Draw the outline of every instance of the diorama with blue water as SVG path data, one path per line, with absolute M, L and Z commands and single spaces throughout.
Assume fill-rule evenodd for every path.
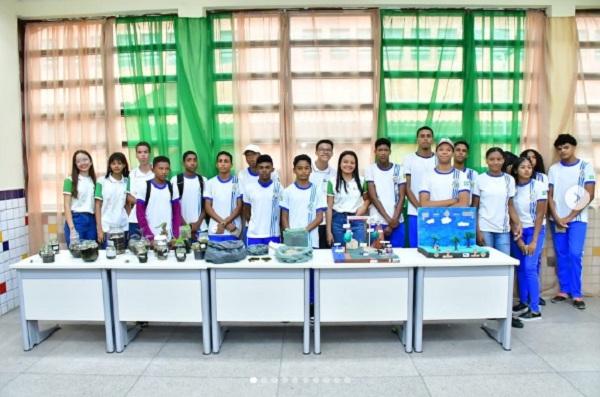
M 434 258 L 484 258 L 489 256 L 489 250 L 476 244 L 476 209 L 467 207 L 441 207 L 439 208 L 418 208 L 418 251 L 427 257 Z
M 367 216 L 347 216 L 347 222 L 344 226 L 345 231 L 343 243 L 337 243 L 332 247 L 332 251 L 334 262 L 339 263 L 385 263 L 400 262 L 399 256 L 395 254 L 390 243 L 384 240 L 384 236 L 383 225 L 376 222 Z M 351 222 L 364 222 L 364 234 L 361 236 L 355 236 L 352 230 Z

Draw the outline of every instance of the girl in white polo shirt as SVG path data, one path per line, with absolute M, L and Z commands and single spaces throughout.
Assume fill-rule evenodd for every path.
M 328 244 L 333 245 L 333 243 L 343 243 L 345 230 L 343 225 L 347 223 L 347 216 L 365 216 L 368 212 L 370 202 L 368 198 L 368 191 L 366 183 L 359 175 L 359 168 L 358 159 L 356 153 L 352 151 L 343 151 L 339 157 L 336 176 L 328 181 L 327 190 L 327 200 L 328 208 L 326 216 L 327 238 Z M 365 232 L 364 222 L 360 221 L 355 221 L 350 224 L 353 235 L 356 240 L 360 242 L 364 242 Z
M 514 202 L 515 209 L 523 226 L 522 237 L 512 243 L 514 256 L 520 261 L 520 265 L 516 269 L 518 281 L 520 303 L 513 307 L 513 313 L 522 320 L 526 321 L 542 319 L 539 306 L 540 292 L 540 285 L 537 268 L 539 258 L 542 250 L 545 233 L 545 217 L 547 205 L 547 185 L 533 178 L 533 167 L 529 159 L 525 157 L 520 157 L 513 166 L 513 175 L 517 181 Z
M 68 247 L 70 244 L 72 233 L 77 233 L 79 239 L 92 240 L 97 240 L 96 221 L 94 215 L 94 193 L 96 178 L 91 156 L 86 150 L 78 150 L 73 154 L 71 175 L 65 178 L 63 185 L 64 208 L 65 218 L 64 235 Z
M 510 256 L 511 238 L 511 223 L 513 228 L 515 238 L 521 238 L 521 226 L 513 204 L 513 200 L 515 193 L 515 182 L 512 176 L 501 171 L 504 163 L 503 150 L 498 147 L 492 147 L 486 153 L 486 159 L 488 171 L 479 175 L 476 180 L 473 193 L 472 206 L 478 209 L 477 239 L 478 244 L 488 246 L 496 249 Z
M 127 233 L 129 225 L 128 216 L 129 207 L 126 203 L 127 196 L 129 192 L 129 174 L 128 163 L 124 155 L 119 152 L 115 152 L 109 157 L 106 175 L 98 179 L 95 189 L 96 211 L 96 218 L 98 241 L 104 244 L 106 232 L 122 232 Z

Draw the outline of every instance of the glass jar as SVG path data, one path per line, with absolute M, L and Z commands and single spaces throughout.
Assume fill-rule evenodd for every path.
M 107 242 L 106 253 L 106 258 L 109 259 L 115 259 L 117 255 L 117 251 L 115 246 L 114 241 L 110 240 Z

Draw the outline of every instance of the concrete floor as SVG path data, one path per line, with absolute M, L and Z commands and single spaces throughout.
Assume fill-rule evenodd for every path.
M 547 305 L 541 321 L 527 324 L 524 329 L 513 329 L 513 349 L 508 353 L 479 329 L 480 322 L 457 322 L 449 324 L 427 324 L 424 331 L 424 353 L 407 354 L 389 326 L 341 327 L 323 327 L 322 332 L 322 355 L 302 355 L 301 328 L 292 326 L 270 327 L 231 327 L 219 355 L 202 356 L 200 327 L 151 325 L 121 354 L 104 353 L 103 325 L 66 325 L 46 341 L 29 352 L 22 351 L 18 309 L 0 318 L 0 396 L 182 396 L 368 396 L 372 395 L 399 396 L 600 396 L 600 299 L 587 299 L 588 309 L 580 312 L 567 303 Z

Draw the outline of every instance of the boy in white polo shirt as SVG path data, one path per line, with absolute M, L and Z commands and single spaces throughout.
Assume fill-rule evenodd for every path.
M 151 180 L 147 181 L 143 189 L 138 192 L 136 204 L 136 209 L 139 226 L 143 236 L 151 240 L 162 232 L 162 224 L 166 224 L 167 239 L 179 236 L 179 228 L 182 223 L 180 202 L 177 190 L 171 184 L 167 179 L 170 169 L 170 160 L 164 156 L 157 156 L 153 161 L 153 169 L 156 176 Z
M 313 163 L 310 175 L 310 182 L 318 187 L 323 197 L 323 201 L 327 204 L 327 192 L 328 182 L 336 177 L 336 169 L 330 166 L 329 162 L 333 155 L 334 143 L 329 139 L 320 139 L 315 146 L 316 159 Z M 327 240 L 327 230 L 324 217 L 318 229 L 319 241 L 319 248 L 326 248 L 329 246 Z
M 309 233 L 310 243 L 313 248 L 319 248 L 319 242 L 318 227 L 323 219 L 323 215 L 327 208 L 323 195 L 321 193 L 321 187 L 310 182 L 310 177 L 312 165 L 310 157 L 304 154 L 295 157 L 293 161 L 293 170 L 297 180 L 283 191 L 282 198 L 280 205 L 281 209 L 282 225 L 284 229 L 293 228 L 305 228 Z
M 391 142 L 386 138 L 379 138 L 375 143 L 375 150 L 376 162 L 368 167 L 365 173 L 365 179 L 368 185 L 368 191 L 371 203 L 370 212 L 370 217 L 383 225 L 385 238 L 389 240 L 393 247 L 404 247 L 404 227 L 403 218 L 401 213 L 406 190 L 406 185 L 404 175 L 404 171 L 401 165 L 390 162 L 389 159 L 391 152 Z
M 191 227 L 192 235 L 195 236 L 198 232 L 207 230 L 205 219 L 206 215 L 203 203 L 203 198 L 206 182 L 206 178 L 197 174 L 198 160 L 195 151 L 186 151 L 183 155 L 183 160 L 184 172 L 172 177 L 171 180 L 171 185 L 177 189 L 177 194 L 180 199 L 182 220 Z
M 470 183 L 465 173 L 454 168 L 451 163 L 454 150 L 454 146 L 450 139 L 441 139 L 436 147 L 437 165 L 431 173 L 426 176 L 419 193 L 419 199 L 422 207 L 467 207 L 469 203 L 470 187 Z
M 472 195 L 475 182 L 478 175 L 478 172 L 470 168 L 466 167 L 466 164 L 470 148 L 469 144 L 465 140 L 460 140 L 454 143 L 454 163 L 453 161 L 454 168 L 465 173 L 466 176 L 470 183 L 470 190 L 469 201 L 468 205 L 470 206 L 472 202 Z
M 129 176 L 130 184 L 130 188 L 128 200 L 132 205 L 132 208 L 129 214 L 129 236 L 140 233 L 135 206 L 137 196 L 139 191 L 145 189 L 144 187 L 147 181 L 154 178 L 154 174 L 152 170 L 152 164 L 150 163 L 151 147 L 149 143 L 144 141 L 142 141 L 135 145 L 135 152 L 136 158 L 139 164 L 138 167 L 132 169 Z
M 552 299 L 552 303 L 562 302 L 571 297 L 576 308 L 581 310 L 585 309 L 582 290 L 582 263 L 588 218 L 588 205 L 594 199 L 596 178 L 593 165 L 576 157 L 577 140 L 569 134 L 560 134 L 553 144 L 561 160 L 550 167 L 548 176 L 549 184 L 548 198 L 550 214 L 552 218 L 550 223 L 557 263 L 557 274 L 559 282 L 559 293 Z
M 419 191 L 427 175 L 431 173 L 435 167 L 436 163 L 436 157 L 431 149 L 434 138 L 434 132 L 429 126 L 423 126 L 418 129 L 416 133 L 418 147 L 417 152 L 408 155 L 404 161 L 404 170 L 406 177 L 406 187 L 408 203 L 408 221 L 409 247 L 413 248 L 417 247 L 418 242 L 417 235 L 417 208 L 420 207 L 419 198 Z
M 242 212 L 243 205 L 237 176 L 231 175 L 232 161 L 232 155 L 228 152 L 222 151 L 217 154 L 216 164 L 218 171 L 218 175 L 212 178 L 207 182 L 204 196 L 205 202 L 205 208 L 210 220 L 208 227 L 208 232 L 209 240 L 216 241 L 233 240 L 239 238 L 241 231 L 241 221 L 240 216 Z
M 263 244 L 267 244 L 272 241 L 280 243 L 280 208 L 279 204 L 281 200 L 282 189 L 279 181 L 271 178 L 273 170 L 273 159 L 268 155 L 259 155 L 256 161 L 258 173 L 258 178 L 257 183 L 250 183 L 245 186 L 243 198 L 244 208 L 244 218 L 248 221 L 247 238 L 247 245 Z

